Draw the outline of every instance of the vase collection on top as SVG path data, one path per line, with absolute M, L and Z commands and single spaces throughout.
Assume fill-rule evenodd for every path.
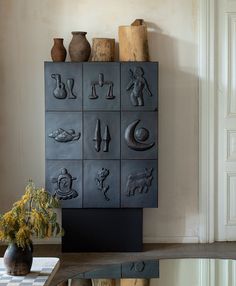
M 69 54 L 72 62 L 79 62 L 88 61 L 91 53 L 91 47 L 86 37 L 87 32 L 75 31 L 71 33 L 73 36 L 71 41 L 69 45 Z M 65 61 L 67 53 L 65 48 L 63 44 L 63 38 L 54 38 L 54 44 L 51 50 L 51 57 L 54 62 L 61 62 Z

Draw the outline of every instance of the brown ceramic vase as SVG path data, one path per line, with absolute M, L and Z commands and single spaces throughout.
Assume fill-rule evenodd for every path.
M 63 44 L 63 38 L 54 38 L 54 44 L 51 50 L 51 57 L 54 62 L 64 62 L 66 58 L 67 52 Z
M 86 38 L 86 36 L 87 32 L 86 32 L 74 31 L 76 32 L 72 32 L 73 37 L 69 45 L 69 52 L 71 59 L 72 62 L 77 62 L 88 61 L 90 56 L 91 50 L 90 44 Z

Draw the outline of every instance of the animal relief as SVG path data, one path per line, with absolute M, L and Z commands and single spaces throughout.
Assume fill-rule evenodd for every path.
M 133 196 L 136 194 L 136 190 L 139 193 L 147 193 L 149 190 L 149 186 L 150 188 L 153 179 L 152 172 L 153 172 L 153 168 L 147 169 L 146 167 L 144 172 L 137 172 L 130 175 L 129 174 L 128 180 L 126 186 L 126 195 L 129 196 Z

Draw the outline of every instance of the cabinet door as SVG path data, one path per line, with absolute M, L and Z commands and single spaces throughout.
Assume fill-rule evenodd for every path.
M 46 159 L 82 159 L 82 142 L 83 138 L 82 121 L 82 112 L 46 112 L 46 132 L 45 136 L 46 146 Z
M 94 63 L 84 63 L 83 66 L 83 110 L 120 110 L 120 63 Z
M 122 112 L 121 115 L 121 159 L 157 159 L 157 112 L 140 112 Z
M 88 208 L 120 208 L 120 160 L 84 160 L 84 190 L 83 207 Z
M 83 115 L 84 132 L 83 141 L 83 149 L 84 159 L 101 159 L 99 160 L 108 159 L 120 159 L 120 112 L 95 112 L 85 111 Z
M 78 111 L 82 110 L 82 63 L 53 63 L 45 62 L 45 101 L 46 111 Z
M 133 207 L 146 208 L 157 207 L 158 204 L 157 199 L 157 164 L 156 160 L 122 160 L 121 163 L 121 206 L 124 208 L 135 208 Z

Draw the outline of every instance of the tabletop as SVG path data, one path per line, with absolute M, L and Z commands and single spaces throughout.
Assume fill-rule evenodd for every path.
M 0 258 L 0 286 L 46 286 L 50 284 L 50 282 L 55 274 L 59 267 L 59 258 L 51 257 L 35 257 L 37 258 L 33 258 L 33 262 L 31 270 L 31 272 L 25 276 L 15 276 L 7 275 L 6 272 L 3 261 L 3 258 Z
M 61 252 L 61 244 L 50 244 L 34 245 L 34 257 L 58 257 L 60 260 L 60 265 L 58 270 L 50 282 L 50 286 L 54 286 L 61 282 L 73 277 L 81 273 L 106 265 L 129 262 L 130 261 L 135 261 L 157 259 L 168 259 L 191 258 L 210 258 L 231 259 L 236 260 L 236 242 L 217 242 L 209 244 L 204 243 L 200 244 L 187 244 L 183 243 L 165 244 L 144 244 L 143 250 L 142 252 L 124 253 L 65 253 Z M 0 256 L 3 256 L 7 246 L 5 245 L 0 245 Z M 5 284 L 0 284 L 2 286 Z

